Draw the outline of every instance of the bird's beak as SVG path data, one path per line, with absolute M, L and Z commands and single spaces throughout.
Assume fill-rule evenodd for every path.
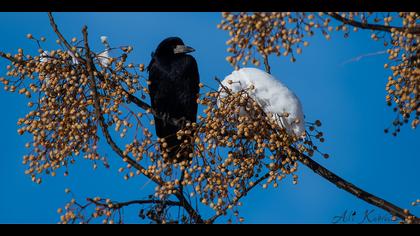
M 174 54 L 185 53 L 194 52 L 195 50 L 194 48 L 184 45 L 177 45 L 175 49 L 174 50 Z

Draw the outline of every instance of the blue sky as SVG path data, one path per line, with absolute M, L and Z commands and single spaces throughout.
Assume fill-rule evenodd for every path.
M 346 61 L 359 55 L 385 50 L 381 44 L 370 39 L 369 31 L 350 34 L 350 39 L 344 39 L 341 34 L 333 34 L 330 42 L 317 35 L 309 39 L 310 44 L 293 64 L 286 58 L 271 58 L 272 73 L 290 87 L 301 99 L 307 120 L 312 121 L 318 119 L 322 120 L 326 141 L 320 148 L 332 156 L 327 160 L 315 159 L 326 167 L 359 187 L 420 215 L 418 207 L 413 209 L 409 204 L 420 197 L 419 171 L 420 159 L 418 152 L 420 134 L 418 130 L 412 130 L 409 126 L 403 127 L 397 138 L 384 134 L 383 129 L 388 127 L 395 115 L 385 104 L 385 83 L 389 72 L 383 69 L 387 55 L 378 55 L 342 65 Z M 125 181 L 117 169 L 122 165 L 111 151 L 105 148 L 112 165 L 110 170 L 99 169 L 93 172 L 90 162 L 81 160 L 71 167 L 69 176 L 46 177 L 41 185 L 36 185 L 24 174 L 25 166 L 21 164 L 21 157 L 26 154 L 25 144 L 29 137 L 17 135 L 17 119 L 27 114 L 26 99 L 15 94 L 7 93 L 1 88 L 0 93 L 0 182 L 0 223 L 56 223 L 59 219 L 56 209 L 63 206 L 70 198 L 63 191 L 68 186 L 78 198 L 100 196 L 122 201 L 141 198 L 149 193 L 151 187 L 141 178 Z M 214 76 L 222 78 L 233 70 L 225 60 L 227 33 L 216 28 L 221 18 L 220 13 L 55 13 L 56 20 L 66 37 L 80 36 L 81 27 L 88 24 L 91 44 L 94 49 L 103 49 L 99 37 L 107 34 L 112 45 L 131 45 L 135 47 L 130 60 L 147 64 L 151 53 L 162 39 L 169 36 L 179 36 L 189 45 L 197 49 L 193 54 L 197 60 L 202 82 L 215 87 Z M 342 215 L 345 210 L 357 212 L 360 221 L 365 210 L 375 210 L 372 215 L 381 216 L 386 213 L 339 189 L 302 165 L 299 170 L 299 184 L 293 185 L 290 178 L 282 182 L 277 189 L 267 189 L 257 188 L 244 199 L 241 211 L 247 223 L 330 223 L 334 216 Z M 16 52 L 17 48 L 36 49 L 35 45 L 24 37 L 28 33 L 47 37 L 46 49 L 55 47 L 55 36 L 50 28 L 47 13 L 0 13 L 0 34 L 0 52 Z M 136 222 L 136 209 L 126 211 L 128 222 Z M 0 77 L 5 75 L 7 62 L 0 59 Z

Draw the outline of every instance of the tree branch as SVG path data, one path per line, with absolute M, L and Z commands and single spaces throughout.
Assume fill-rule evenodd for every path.
M 127 162 L 136 168 L 143 172 L 145 169 L 140 165 L 128 156 L 124 155 L 123 151 L 119 148 L 113 140 L 108 131 L 108 126 L 105 121 L 103 115 L 102 111 L 98 97 L 98 93 L 93 70 L 94 66 L 92 59 L 90 55 L 90 49 L 88 45 L 87 36 L 87 27 L 85 26 L 82 31 L 83 34 L 86 53 L 86 62 L 85 64 L 90 77 L 89 81 L 91 90 L 92 90 L 94 103 L 95 113 L 96 117 L 99 122 L 99 124 L 108 144 L 110 145 L 113 150 Z M 161 184 L 160 180 L 154 178 L 150 178 L 157 184 Z
M 164 119 L 165 118 L 168 122 L 177 126 L 181 124 L 186 121 L 183 119 L 167 118 L 162 114 L 159 113 L 152 109 L 152 107 L 148 104 L 128 92 L 128 91 L 124 90 L 125 93 L 128 94 L 128 99 L 129 101 L 134 103 L 135 104 L 139 107 L 145 110 L 148 110 L 156 117 Z M 53 30 L 69 51 L 72 51 L 72 47 L 64 37 L 58 28 L 57 24 L 56 24 L 51 12 L 48 13 L 48 14 L 51 26 L 52 26 Z M 74 54 L 76 59 L 83 64 L 87 63 L 86 62 L 85 59 L 75 54 Z M 11 60 L 15 58 L 8 58 L 6 54 L 2 53 L 5 55 L 0 54 L 0 56 L 5 57 L 5 58 Z M 98 76 L 102 79 L 103 79 L 100 75 L 98 72 Z M 94 71 L 97 72 L 96 68 L 93 68 Z
M 92 60 L 90 53 L 90 49 L 88 43 L 88 39 L 87 35 L 88 35 L 86 26 L 85 25 L 82 31 L 83 35 L 85 48 L 86 52 L 86 60 L 85 64 L 90 78 L 89 82 L 92 93 L 94 103 L 95 113 L 97 119 L 107 142 L 111 147 L 119 156 L 123 158 L 123 160 L 142 172 L 144 174 L 156 183 L 162 185 L 162 181 L 154 176 L 148 175 L 144 167 L 139 164 L 128 156 L 124 154 L 124 153 L 117 145 L 113 140 L 108 130 L 108 126 L 105 121 L 103 115 L 102 111 L 98 97 L 98 92 L 95 80 L 94 71 L 95 66 Z
M 291 147 L 291 148 L 299 157 L 299 161 L 319 175 L 340 188 L 368 203 L 378 207 L 404 220 L 410 219 L 415 223 L 420 223 L 419 219 L 405 210 L 395 205 L 361 189 L 330 171 L 316 162 L 311 158 Z M 83 34 L 86 52 L 86 60 L 78 56 L 77 59 L 85 65 L 89 73 L 90 79 L 90 86 L 93 94 L 95 113 L 102 131 L 105 137 L 107 142 L 111 147 L 123 160 L 142 172 L 145 176 L 149 178 L 159 185 L 163 184 L 162 180 L 156 176 L 149 175 L 145 168 L 128 156 L 124 154 L 114 141 L 108 131 L 108 127 L 104 119 L 98 97 L 98 92 L 95 79 L 94 72 L 97 71 L 92 60 L 87 38 L 87 27 L 83 27 Z M 417 27 L 410 29 L 363 23 L 345 18 L 335 13 L 327 13 L 328 15 L 344 23 L 365 29 L 379 30 L 389 32 L 391 32 L 391 28 L 395 28 L 398 30 L 409 30 L 409 32 L 418 34 L 420 31 Z M 204 223 L 201 217 L 189 203 L 183 194 L 177 191 L 174 194 L 179 200 L 178 204 L 186 209 L 191 218 L 197 223 Z M 51 13 L 48 13 L 51 25 L 54 31 L 69 50 L 71 50 L 71 46 L 65 39 L 59 31 L 55 23 Z M 142 109 L 153 111 L 150 105 L 144 102 L 133 95 L 127 93 L 130 100 Z M 256 181 L 254 185 L 249 187 L 238 197 L 237 201 L 244 196 L 262 181 L 268 177 L 268 173 Z M 17 62 L 15 59 L 0 51 L 0 56 L 13 62 Z M 216 215 L 205 222 L 213 223 L 220 215 Z M 135 204 L 141 204 L 140 201 L 132 201 L 126 203 Z M 151 204 L 154 202 L 148 202 Z
M 268 55 L 265 55 L 263 56 L 264 60 L 265 69 L 267 73 L 271 74 L 271 70 L 268 59 Z
M 2 57 L 11 61 L 12 62 L 18 62 L 16 59 L 8 55 L 3 52 L 0 51 L 0 57 Z
M 399 31 L 407 31 L 410 33 L 416 34 L 420 34 L 420 27 L 410 28 L 404 27 L 388 26 L 377 24 L 375 24 L 365 23 L 350 19 L 343 17 L 340 15 L 336 13 L 332 12 L 327 12 L 326 14 L 335 19 L 349 25 L 364 29 L 368 29 L 382 31 L 391 33 L 391 29 L 393 28 Z
M 86 66 L 90 76 L 90 80 L 89 81 L 93 96 L 95 111 L 99 124 L 107 142 L 116 153 L 125 161 L 130 164 L 134 167 L 139 170 L 147 177 L 152 180 L 159 185 L 163 185 L 163 183 L 159 176 L 156 176 L 148 174 L 144 167 L 126 155 L 122 151 L 113 140 L 107 129 L 107 125 L 104 119 L 98 98 L 98 93 L 96 84 L 95 80 L 94 71 L 96 70 L 95 66 L 91 57 L 90 50 L 88 43 L 88 39 L 87 26 L 84 26 L 83 30 L 82 30 L 84 41 L 86 53 Z M 179 199 L 180 203 L 186 210 L 194 221 L 197 223 L 204 223 L 200 216 L 188 202 L 184 195 L 178 191 L 173 194 Z
M 147 177 L 159 185 L 163 185 L 162 180 L 156 176 L 148 174 L 145 168 L 124 153 L 113 140 L 107 129 L 108 127 L 102 115 L 102 112 L 98 98 L 98 93 L 94 75 L 95 71 L 100 76 L 95 66 L 91 57 L 87 37 L 87 27 L 85 26 L 82 31 L 84 39 L 86 52 L 87 56 L 86 60 L 77 55 L 75 55 L 78 61 L 85 65 L 88 71 L 90 78 L 90 86 L 93 94 L 95 113 L 99 122 L 99 124 L 107 142 L 113 150 L 115 152 L 126 162 L 141 172 Z M 173 194 L 179 199 L 180 203 L 194 220 L 196 223 L 204 223 L 200 216 L 188 202 L 184 195 L 178 191 Z M 128 96 L 129 100 L 144 110 L 149 110 L 154 116 L 160 117 L 160 115 L 152 109 L 150 105 L 144 102 L 133 95 L 125 91 Z M 72 47 L 60 32 L 50 11 L 48 14 L 50 21 L 50 23 L 54 31 L 67 48 L 67 49 L 71 51 Z M 15 62 L 14 58 L 9 57 L 5 54 L 1 52 L 0 56 L 1 56 L 11 61 Z M 183 121 L 176 119 L 170 119 L 169 121 L 176 125 Z
M 295 154 L 299 156 L 299 161 L 303 164 L 322 177 L 335 185 L 339 188 L 344 190 L 351 194 L 368 203 L 384 210 L 391 214 L 391 215 L 396 216 L 403 220 L 412 220 L 412 222 L 418 224 L 420 223 L 420 219 L 399 207 L 385 200 L 363 190 L 349 182 L 343 179 L 329 170 L 322 166 L 311 158 L 292 147 L 290 147 Z M 232 205 L 236 203 L 250 191 L 261 182 L 269 177 L 269 173 L 267 173 L 261 177 L 251 186 L 245 189 L 240 196 L 235 199 L 232 203 Z M 215 215 L 207 220 L 206 222 L 211 223 L 215 223 L 213 222 L 223 214 L 218 214 L 220 215 Z M 224 212 L 228 209 L 226 208 L 222 211 Z
M 89 198 L 86 200 L 93 203 L 96 205 L 106 207 L 112 209 L 119 209 L 123 207 L 135 204 L 141 205 L 148 204 L 163 204 L 173 206 L 181 206 L 181 204 L 182 203 L 173 201 L 167 200 L 136 200 L 124 202 L 114 203 L 113 202 L 111 207 L 110 208 L 109 204 L 98 202 L 100 201 L 96 201 L 93 199 Z
M 322 166 L 311 158 L 300 152 L 294 148 L 290 147 L 292 151 L 296 153 L 299 157 L 300 162 L 305 165 L 317 174 L 324 178 L 335 185 L 339 188 L 344 190 L 353 195 L 366 202 L 370 204 L 378 207 L 390 213 L 391 215 L 396 216 L 404 220 L 411 219 L 415 223 L 420 223 L 420 219 L 411 214 L 407 211 L 393 204 L 366 191 L 345 180 L 324 167 Z
M 298 160 L 316 173 L 330 182 L 334 184 L 339 188 L 344 190 L 364 201 L 370 204 L 378 207 L 390 213 L 391 215 L 396 216 L 403 220 L 410 220 L 414 223 L 420 224 L 420 219 L 399 207 L 387 201 L 367 192 L 362 189 L 343 179 L 337 175 L 327 169 L 316 162 L 311 158 L 303 153 L 299 152 L 297 149 L 290 145 L 289 147 L 299 158 Z M 246 188 L 238 198 L 233 201 L 233 203 L 239 202 L 239 199 L 246 195 L 255 186 L 261 182 L 265 179 L 269 177 L 269 173 L 267 173 L 258 179 L 253 186 Z M 216 215 L 207 220 L 209 223 L 213 223 L 220 215 Z M 224 89 L 229 93 L 230 90 L 224 86 L 218 78 L 216 78 L 220 85 Z M 268 115 L 264 112 L 263 112 L 264 116 Z M 228 209 L 224 209 L 223 212 L 224 212 Z M 278 169 L 277 167 L 274 171 Z
M 72 48 L 72 47 L 64 37 L 59 30 L 57 24 L 56 24 L 51 12 L 48 12 L 49 19 L 50 21 L 50 25 L 52 26 L 53 30 L 59 38 L 61 42 L 63 42 L 66 47 L 69 51 L 73 51 Z M 82 63 L 85 63 L 85 60 L 79 56 L 75 55 L 77 54 L 75 52 L 74 55 L 76 59 L 77 60 Z

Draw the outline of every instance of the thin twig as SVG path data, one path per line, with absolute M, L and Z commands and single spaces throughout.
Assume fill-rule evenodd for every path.
M 239 200 L 247 195 L 253 188 L 259 184 L 264 180 L 268 178 L 270 175 L 271 174 L 267 173 L 261 177 L 253 183 L 253 185 L 248 187 L 244 189 L 240 196 L 236 197 L 232 202 L 230 205 L 234 205 L 239 202 Z M 211 224 L 215 222 L 214 221 L 225 213 L 228 209 L 228 207 L 225 207 L 221 212 L 223 213 L 221 214 L 217 214 L 206 220 L 206 222 Z
M 383 50 L 381 51 L 369 53 L 364 54 L 350 59 L 345 61 L 342 63 L 340 64 L 343 65 L 348 64 L 348 63 L 360 61 L 362 59 L 366 57 L 370 57 L 379 55 L 386 54 L 386 50 Z
M 180 206 L 181 204 L 182 203 L 168 200 L 134 200 L 125 202 L 111 203 L 111 207 L 110 208 L 110 204 L 102 203 L 98 201 L 94 201 L 96 200 L 89 198 L 86 200 L 93 203 L 96 205 L 106 207 L 112 209 L 119 209 L 123 207 L 135 204 L 139 205 L 150 204 L 161 204 L 173 206 Z
M 73 51 L 73 48 L 68 42 L 58 29 L 58 27 L 56 23 L 55 22 L 54 17 L 53 17 L 51 12 L 48 12 L 49 19 L 50 21 L 50 25 L 52 26 L 53 30 L 59 38 L 61 42 L 63 42 L 66 47 L 69 51 Z M 81 63 L 85 63 L 84 59 L 79 56 L 75 54 L 75 58 Z

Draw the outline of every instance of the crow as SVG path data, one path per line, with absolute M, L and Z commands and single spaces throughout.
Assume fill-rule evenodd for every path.
M 186 160 L 193 151 L 191 140 L 187 141 L 177 138 L 177 132 L 184 127 L 188 123 L 196 122 L 198 105 L 197 100 L 199 92 L 199 75 L 197 63 L 193 56 L 186 54 L 196 50 L 188 46 L 178 37 L 169 37 L 162 41 L 152 54 L 152 58 L 147 68 L 149 75 L 149 79 L 148 83 L 152 109 L 156 112 L 154 116 L 156 133 L 159 138 L 164 140 L 161 146 L 167 153 L 165 160 L 166 162 L 175 163 Z M 185 148 L 183 143 L 189 143 Z

